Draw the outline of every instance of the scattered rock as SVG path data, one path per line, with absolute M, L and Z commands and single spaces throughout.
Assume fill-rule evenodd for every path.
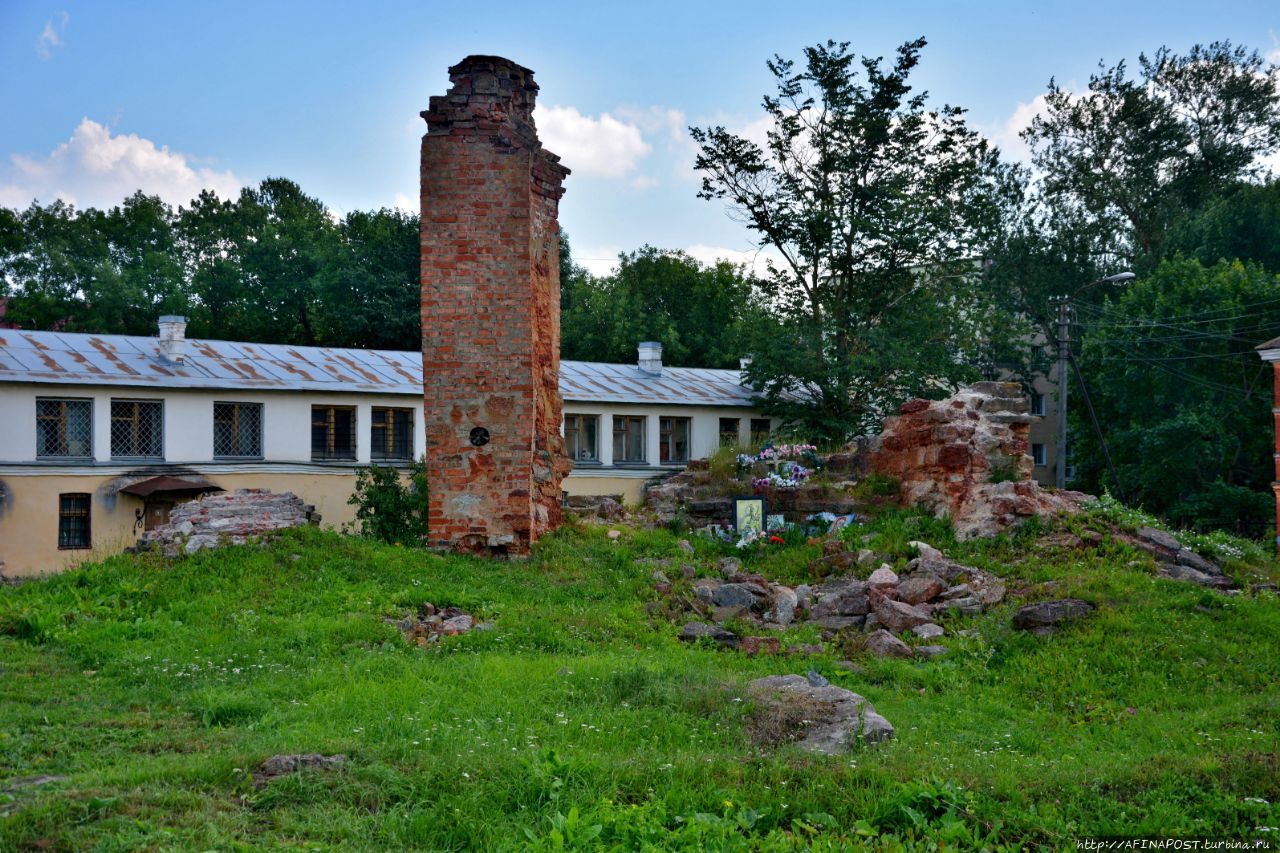
M 764 590 L 754 583 L 731 583 L 723 583 L 713 592 L 712 603 L 722 607 L 742 607 L 750 609 L 764 596 Z
M 463 634 L 478 628 L 472 615 L 454 607 L 438 608 L 429 602 L 421 605 L 416 612 L 399 619 L 384 617 L 383 621 L 397 627 L 409 642 L 424 648 L 439 641 L 441 637 Z M 486 630 L 492 626 L 486 623 Z
M 749 656 L 754 656 L 758 654 L 777 655 L 780 651 L 780 639 L 775 636 L 749 636 L 741 638 L 740 649 Z
M 787 647 L 786 654 L 791 655 L 803 655 L 810 656 L 823 654 L 825 648 L 820 644 L 798 644 Z
M 940 645 L 924 645 L 916 647 L 915 651 L 918 655 L 930 659 L 947 654 L 949 650 L 946 646 Z
M 1089 615 L 1094 606 L 1079 599 L 1061 599 L 1028 605 L 1018 610 L 1013 617 L 1013 627 L 1022 630 L 1034 630 L 1047 627 L 1052 628 L 1065 621 L 1083 618 Z
M 666 574 L 660 569 L 656 569 L 651 576 L 651 580 L 659 584 L 670 584 L 670 580 Z
M 936 597 L 943 591 L 944 585 L 941 580 L 931 574 L 924 573 L 913 575 L 900 582 L 898 586 L 898 599 L 912 605 L 916 605 L 930 600 Z
M 911 628 L 913 634 L 922 639 L 934 639 L 942 636 L 946 633 L 941 626 L 931 623 L 924 623 Z
M 894 727 L 875 710 L 865 698 L 848 690 L 829 684 L 814 687 L 804 675 L 780 675 L 750 681 L 749 688 L 759 707 L 753 725 L 755 739 L 768 743 L 779 743 L 795 737 L 799 749 L 814 753 L 832 755 L 847 751 L 860 743 L 875 744 L 893 737 Z
M 764 616 L 766 621 L 773 622 L 785 627 L 792 623 L 798 603 L 797 595 L 792 589 L 778 584 L 770 584 L 769 589 L 769 607 Z
M 273 756 L 264 761 L 253 775 L 254 784 L 258 787 L 263 787 L 275 778 L 303 771 L 330 771 L 342 769 L 348 758 L 343 754 L 328 756 L 317 754 L 287 754 Z
M 882 598 L 874 603 L 873 610 L 879 623 L 893 633 L 899 633 L 931 621 L 929 615 L 913 605 L 887 598 Z
M 930 545 L 924 542 L 916 540 L 912 540 L 907 543 L 909 547 L 915 548 L 919 557 L 923 558 L 940 560 L 944 559 L 942 552 Z
M 869 577 L 867 583 L 873 586 L 885 586 L 897 584 L 899 580 L 898 576 L 887 564 L 882 566 L 873 571 Z
M 740 573 L 742 566 L 741 560 L 735 557 L 724 557 L 719 561 L 718 566 L 721 573 L 724 577 L 728 578 Z
M 914 653 L 909 646 L 885 629 L 878 629 L 865 638 L 864 648 L 870 653 L 878 657 L 892 657 L 909 658 L 914 657 Z
M 857 565 L 861 567 L 868 568 L 876 562 L 878 558 L 876 553 L 869 549 L 861 549 L 857 551 L 856 561 Z
M 611 540 L 616 541 L 620 538 L 621 534 L 620 530 L 614 529 L 610 529 L 607 533 L 607 537 Z
M 691 543 L 686 539 L 680 539 L 677 544 L 677 548 L 682 552 L 688 555 L 692 555 L 694 553 L 694 549 Z
M 684 625 L 678 637 L 683 642 L 695 642 L 701 639 L 709 639 L 723 646 L 732 647 L 737 647 L 739 642 L 737 635 L 721 626 L 698 622 L 692 622 Z

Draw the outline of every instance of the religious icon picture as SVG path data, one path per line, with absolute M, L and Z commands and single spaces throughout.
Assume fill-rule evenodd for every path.
M 734 510 L 735 530 L 740 537 L 750 533 L 759 533 L 763 532 L 767 513 L 765 499 L 761 497 L 752 497 L 748 498 L 736 498 L 734 502 Z

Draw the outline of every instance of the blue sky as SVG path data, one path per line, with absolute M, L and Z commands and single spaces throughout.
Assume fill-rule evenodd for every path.
M 336 211 L 397 205 L 416 209 L 418 144 L 428 97 L 446 90 L 448 66 L 469 53 L 503 54 L 535 70 L 541 89 L 538 119 L 544 142 L 574 170 L 560 211 L 577 256 L 603 271 L 617 252 L 649 244 L 738 259 L 751 250 L 750 235 L 716 204 L 698 200 L 686 125 L 723 124 L 747 133 L 759 132 L 760 98 L 771 87 L 764 61 L 775 52 L 796 57 L 802 47 L 826 39 L 849 40 L 860 53 L 888 56 L 901 42 L 923 34 L 930 41 L 914 81 L 939 101 L 966 106 L 974 124 L 1017 156 L 1016 129 L 1029 118 L 1051 75 L 1072 89 L 1084 82 L 1100 58 L 1113 62 L 1167 44 L 1176 50 L 1221 38 L 1250 45 L 1280 61 L 1280 5 L 1274 3 L 874 3 L 444 3 L 428 2 L 92 3 L 0 1 L 0 205 L 23 207 L 34 197 L 110 206 L 137 186 L 180 204 L 205 185 L 227 195 L 266 176 L 289 176 Z

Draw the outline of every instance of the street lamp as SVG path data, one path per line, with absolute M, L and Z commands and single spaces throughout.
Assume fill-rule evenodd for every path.
M 1069 331 L 1072 297 L 1095 285 L 1127 282 L 1136 278 L 1135 273 L 1124 271 L 1082 285 L 1069 295 L 1061 296 L 1056 299 L 1058 323 L 1058 387 L 1059 395 L 1058 406 L 1056 476 L 1056 486 L 1060 489 L 1065 488 L 1066 470 L 1067 407 L 1068 387 L 1067 370 L 1069 361 L 1074 362 L 1070 349 L 1070 336 Z M 1109 454 L 1103 442 L 1103 450 L 1107 457 L 1107 465 L 1111 468 Z M 1082 389 L 1087 397 L 1081 377 Z M 1115 481 L 1114 468 L 1111 475 Z M 1119 491 L 1119 483 L 1116 479 L 1116 486 Z

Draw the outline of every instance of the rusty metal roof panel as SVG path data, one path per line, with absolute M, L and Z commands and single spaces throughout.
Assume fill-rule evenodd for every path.
M 0 329 L 0 382 L 16 382 L 196 389 L 292 390 L 419 395 L 422 391 L 421 355 L 417 352 L 329 348 L 192 339 L 186 339 L 185 358 L 180 365 L 162 357 L 158 338 Z M 635 365 L 561 361 L 560 389 L 568 401 L 681 405 L 750 406 L 753 392 L 741 384 L 738 370 L 664 367 L 660 375 L 646 374 Z
M 742 385 L 739 370 L 663 367 L 661 374 L 655 375 L 642 371 L 634 364 L 612 364 L 589 362 L 561 361 L 560 388 L 565 401 L 725 406 L 751 406 L 754 393 L 751 388 Z
M 26 382 L 199 389 L 308 390 L 421 395 L 421 355 L 413 352 L 372 351 L 187 339 L 183 363 L 177 364 L 162 357 L 158 338 L 17 330 L 0 331 L 0 382 Z

